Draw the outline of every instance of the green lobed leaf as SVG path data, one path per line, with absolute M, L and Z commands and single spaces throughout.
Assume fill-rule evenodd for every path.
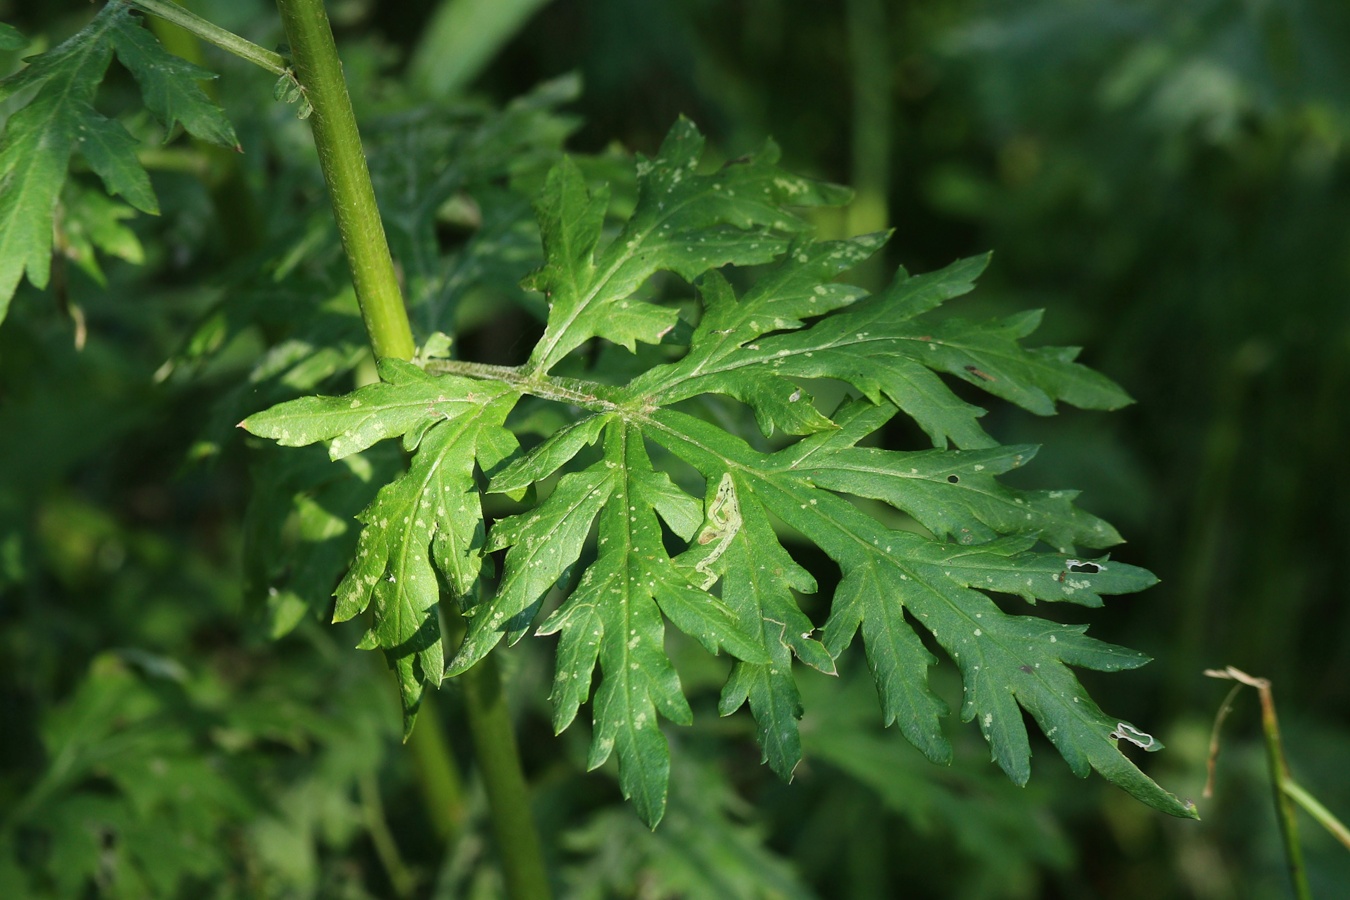
M 329 454 L 334 461 L 361 451 L 386 438 L 403 436 L 406 449 L 414 449 L 426 430 L 440 420 L 452 420 L 501 396 L 508 389 L 503 385 L 450 376 L 432 376 L 411 363 L 387 357 L 377 362 L 381 380 L 341 397 L 305 397 L 283 403 L 245 418 L 238 426 L 255 435 L 272 439 L 283 446 L 302 446 L 329 440 Z
M 838 190 L 781 173 L 774 148 L 708 175 L 695 174 L 703 139 L 680 121 L 653 160 L 638 159 L 638 205 L 615 239 L 601 240 L 608 197 L 566 159 L 552 170 L 537 206 L 546 263 L 529 281 L 551 305 L 544 335 L 527 364 L 516 371 L 432 360 L 425 365 L 456 373 L 436 376 L 407 364 L 385 363 L 381 381 L 342 398 L 296 400 L 245 420 L 245 427 L 284 443 L 330 442 L 335 458 L 399 435 L 415 454 L 409 472 L 384 489 L 366 512 L 356 562 L 338 594 L 341 615 L 376 606 L 375 624 L 363 645 L 386 649 L 409 689 L 433 678 L 440 659 L 430 640 L 436 574 L 426 549 L 466 605 L 467 633 L 446 670 L 447 678 L 467 670 L 503 640 L 520 640 L 552 596 L 559 604 L 536 632 L 559 637 L 552 697 L 555 730 L 567 728 L 589 698 L 593 715 L 592 768 L 617 755 L 621 788 L 650 826 L 664 815 L 670 756 L 657 716 L 687 724 L 692 714 L 663 645 L 666 620 L 733 664 L 718 707 L 726 715 L 748 702 L 766 762 L 787 779 L 801 758 L 801 697 L 792 672 L 794 658 L 827 673 L 860 634 L 884 718 L 933 761 L 950 761 L 953 752 L 940 726 L 947 709 L 927 684 L 936 646 L 957 664 L 964 686 L 960 717 L 977 722 L 998 765 L 1019 785 L 1029 777 L 1028 711 L 1079 776 L 1094 769 L 1144 802 L 1176 816 L 1195 812 L 1147 778 L 1115 745 L 1143 733 L 1095 707 L 1071 668 L 1117 671 L 1143 665 L 1145 656 L 1087 638 L 1083 629 L 1006 611 L 1000 603 L 1044 600 L 1099 607 L 1104 596 L 1142 590 L 1156 581 L 1146 570 L 1074 550 L 1112 546 L 1121 538 L 1108 524 L 1076 507 L 1074 491 L 1018 491 L 997 478 L 1033 460 L 1035 446 L 1000 446 L 977 423 L 984 411 L 958 398 L 944 379 L 957 378 L 1037 414 L 1053 414 L 1058 403 L 1109 409 L 1129 401 L 1117 385 L 1076 363 L 1076 349 L 1023 347 L 1039 312 L 976 324 L 934 312 L 970 290 L 989 258 L 965 259 L 932 274 L 900 277 L 874 296 L 835 279 L 882 246 L 884 234 L 816 244 L 786 207 L 838 201 Z M 698 283 L 704 311 L 684 352 L 620 385 L 552 377 L 548 370 L 592 337 L 627 346 L 658 342 L 677 321 L 675 309 L 641 298 L 637 290 L 658 270 Z M 519 391 L 558 403 L 572 420 L 520 457 L 501 426 Z M 841 575 L 819 634 L 796 600 L 818 588 L 786 543 L 789 533 L 818 547 Z M 902 411 L 930 436 L 935 449 L 899 451 L 870 446 L 878 430 Z M 487 526 L 473 484 L 474 458 L 494 492 L 532 498 L 525 509 Z M 727 400 L 740 401 L 764 431 L 794 436 L 766 453 L 735 432 Z M 842 381 L 853 398 L 825 416 L 806 390 L 806 378 Z M 418 517 L 424 499 L 447 487 L 467 503 L 454 522 Z M 928 534 L 890 527 L 864 510 L 875 500 L 913 518 Z M 738 295 L 717 267 L 767 263 Z M 479 591 L 483 553 L 502 553 L 496 589 Z M 702 479 L 702 503 L 690 492 L 691 469 Z
M 45 288 L 49 275 L 55 212 L 72 156 L 78 152 L 102 181 L 109 193 L 122 196 L 134 208 L 154 215 L 159 209 L 148 177 L 135 155 L 136 142 L 120 125 L 97 112 L 92 103 L 114 53 L 136 78 L 148 108 L 169 128 L 179 121 L 194 136 L 232 147 L 238 143 L 232 128 L 219 108 L 210 102 L 193 81 L 215 76 L 164 51 L 125 3 L 109 3 L 80 31 L 52 49 L 28 59 L 28 66 L 0 82 L 0 101 L 29 90 L 33 96 L 6 121 L 0 144 L 0 322 L 4 318 L 19 281 L 25 274 L 35 287 Z
M 489 489 L 497 493 L 511 493 L 549 477 L 574 457 L 584 446 L 592 444 L 597 440 L 610 420 L 610 416 L 592 415 L 568 425 L 555 433 L 524 456 L 517 459 L 494 476 Z
M 788 780 L 801 758 L 801 741 L 797 723 L 803 712 L 792 668 L 793 656 L 827 674 L 836 674 L 834 658 L 813 634 L 816 628 L 797 605 L 793 592 L 816 593 L 817 583 L 782 547 L 760 505 L 750 503 L 742 511 L 743 526 L 722 557 L 725 567 L 720 584 L 723 601 L 736 613 L 744 629 L 756 635 L 769 658 L 767 664 L 738 659 L 718 701 L 720 714 L 728 715 L 747 702 L 756 722 L 764 761 L 783 779 Z
M 1029 445 L 1005 446 L 984 450 L 950 451 L 934 450 L 905 452 L 853 445 L 886 423 L 896 411 L 893 406 L 854 402 L 834 414 L 837 431 L 803 440 L 782 456 L 784 463 L 819 486 L 843 493 L 883 501 L 912 516 L 938 538 L 966 545 L 988 542 L 1000 535 L 1030 534 L 1069 554 L 1076 544 L 1099 548 L 1121 542 L 1120 536 L 1108 523 L 1073 506 L 1077 491 L 1021 491 L 1004 487 L 995 477 L 1032 461 L 1038 448 Z
M 247 418 L 240 427 L 292 447 L 328 440 L 331 458 L 342 459 L 388 437 L 403 436 L 405 447 L 418 450 L 408 471 L 386 484 L 358 518 L 364 525 L 357 542 L 355 560 L 336 591 L 335 621 L 345 621 L 373 607 L 372 623 L 359 647 L 383 650 L 399 678 L 406 733 L 412 727 L 424 684 L 440 684 L 444 671 L 443 650 L 436 608 L 440 595 L 437 570 L 457 596 L 466 596 L 474 589 L 482 564 L 484 528 L 479 492 L 474 481 L 475 465 L 490 471 L 515 451 L 515 437 L 501 425 L 520 395 L 502 383 L 429 376 L 410 363 L 384 358 L 378 368 L 385 381 L 363 387 L 343 397 L 311 397 L 287 402 Z
M 844 189 L 811 181 L 777 168 L 778 149 L 770 143 L 759 154 L 729 163 L 713 174 L 696 174 L 704 140 L 691 123 L 682 119 L 673 128 L 653 160 L 638 158 L 638 204 L 621 233 L 601 249 L 600 228 L 608 201 L 607 191 L 588 192 L 578 167 L 568 159 L 553 169 L 537 206 L 546 262 L 529 284 L 547 297 L 549 316 L 545 331 L 526 368 L 542 374 L 591 337 L 601 337 L 633 350 L 636 341 L 656 343 L 675 325 L 675 310 L 638 301 L 632 295 L 655 271 L 673 271 L 687 280 L 724 265 L 747 265 L 771 262 L 789 245 L 791 236 L 809 229 L 807 223 L 784 209 L 785 205 L 806 206 L 843 203 L 850 194 Z
M 144 262 L 144 250 L 134 231 L 123 223 L 136 215 L 131 207 L 113 200 L 102 192 L 73 183 L 68 184 L 62 198 L 63 210 L 61 252 L 101 286 L 107 282 L 98 261 L 97 251 L 136 264 Z
M 54 212 L 70 158 L 75 151 L 81 122 L 98 116 L 91 105 L 97 87 L 113 55 L 107 34 L 115 25 L 119 7 L 114 4 L 104 8 L 86 28 L 49 51 L 29 60 L 29 66 L 0 82 L 0 101 L 20 91 L 37 89 L 32 100 L 8 119 L 0 148 L 0 322 L 21 277 L 25 274 L 36 287 L 45 287 L 49 272 Z M 105 160 L 105 168 L 116 168 Z
M 216 74 L 167 52 L 150 31 L 140 26 L 138 19 L 127 14 L 112 32 L 117 58 L 132 74 L 139 86 L 144 102 L 153 115 L 169 130 L 180 123 L 187 132 L 200 139 L 222 146 L 238 149 L 238 139 L 232 126 L 220 108 L 209 99 L 195 82 L 217 78 Z
M 903 271 L 887 292 L 858 301 L 804 329 L 784 321 L 773 336 L 753 342 L 747 332 L 734 341 L 723 341 L 718 352 L 682 371 L 679 363 L 649 389 L 666 403 L 710 391 L 736 395 L 736 386 L 747 378 L 832 377 L 849 383 L 875 403 L 888 399 L 915 419 L 940 448 L 950 441 L 962 447 L 989 447 L 994 443 L 976 422 L 984 411 L 957 398 L 909 347 L 916 338 L 931 344 L 931 336 L 911 320 L 951 298 L 969 292 L 989 257 L 963 260 L 933 274 L 909 277 Z M 822 245 L 813 252 L 799 248 L 779 264 L 790 272 L 800 266 L 804 278 L 831 264 L 852 265 L 876 249 L 878 235 L 833 245 Z M 751 309 L 757 312 L 764 300 L 750 295 Z M 764 325 L 752 316 L 749 325 Z
M 399 676 L 406 734 L 411 730 L 424 682 L 437 686 L 444 675 L 443 652 L 436 607 L 440 595 L 436 570 L 440 571 L 457 597 L 470 594 L 481 570 L 484 532 L 479 494 L 473 479 L 475 462 L 489 469 L 515 449 L 514 436 L 500 426 L 518 397 L 504 390 L 498 396 L 430 428 L 407 473 L 385 486 L 359 518 L 366 526 L 358 541 L 355 562 L 338 588 L 334 621 L 348 620 L 373 605 L 373 623 L 359 646 L 364 649 L 382 649 Z
M 984 594 L 963 585 L 976 581 L 972 573 L 954 578 L 950 545 L 939 544 L 910 533 L 890 530 L 835 494 L 813 485 L 808 477 L 709 424 L 670 410 L 654 413 L 651 437 L 701 470 L 728 465 L 745 481 L 742 508 L 754 502 L 820 547 L 841 567 L 843 577 L 823 632 L 825 646 L 837 657 L 861 630 L 887 721 L 894 720 L 909 740 L 936 761 L 946 760 L 951 750 L 938 725 L 945 708 L 927 686 L 926 668 L 936 661 L 917 638 L 915 624 L 927 631 L 959 666 L 966 686 L 961 715 L 966 722 L 976 718 L 999 766 L 1018 784 L 1029 776 L 1030 747 L 1020 709 L 1030 712 L 1079 776 L 1094 768 L 1147 804 L 1176 816 L 1194 816 L 1193 809 L 1159 787 L 1117 751 L 1112 735 L 1118 724 L 1096 708 L 1069 669 L 1071 665 L 1110 671 L 1138 667 L 1147 657 L 1084 637 L 1083 629 L 1005 613 Z M 1070 599 L 1052 575 L 1069 564 L 1061 556 L 1024 551 L 1003 573 L 1005 589 L 1018 590 L 1007 577 L 1013 570 L 1024 579 L 1020 589 L 1051 599 Z M 1084 591 L 1084 602 L 1099 593 L 1146 588 L 1154 579 L 1141 570 L 1097 563 L 1077 566 L 1074 591 Z M 1013 547 L 1005 546 L 989 558 L 1011 560 Z M 1025 577 L 1033 564 L 1041 578 Z
M 662 614 L 712 652 L 723 649 L 743 660 L 768 664 L 771 656 L 728 606 L 688 580 L 665 550 L 658 515 L 682 533 L 691 534 L 690 499 L 651 466 L 639 431 L 613 418 L 605 428 L 604 458 L 580 473 L 565 476 L 536 511 L 504 520 L 493 529 L 492 547 L 508 547 L 500 589 L 492 599 L 471 612 L 468 634 L 447 672 L 450 676 L 466 670 L 494 647 L 518 616 L 532 617 L 544 595 L 577 561 L 593 521 L 598 521 L 597 556 L 568 600 L 538 629 L 540 634 L 561 633 L 553 694 L 555 730 L 567 728 L 590 693 L 595 665 L 603 674 L 594 698 L 594 734 L 588 766 L 596 768 L 618 751 L 621 787 L 645 821 L 654 826 L 664 814 L 669 756 L 655 713 L 686 725 L 692 717 L 664 648 Z M 572 439 L 544 446 L 534 459 L 556 459 L 555 447 L 579 443 Z M 516 465 L 529 466 L 531 456 Z
M 997 323 L 972 324 L 953 319 L 932 323 L 921 317 L 944 301 L 968 292 L 988 261 L 988 256 L 959 261 L 934 274 L 910 277 L 903 270 L 891 287 L 796 331 L 790 322 L 771 323 L 779 332 L 756 342 L 726 339 L 716 351 L 704 351 L 693 364 L 682 362 L 641 383 L 660 402 L 670 402 L 706 392 L 724 393 L 755 404 L 747 386 L 787 377 L 835 378 L 856 387 L 876 404 L 885 398 L 913 417 L 941 449 L 950 441 L 963 448 L 988 448 L 994 443 L 975 421 L 984 411 L 958 399 L 933 373 L 949 373 L 1036 413 L 1053 414 L 1057 399 L 1090 408 L 1113 408 L 1129 403 L 1129 397 L 1108 379 L 1073 362 L 1077 350 L 1069 348 L 1024 349 L 1017 343 L 1038 325 L 1040 313 L 1022 314 Z M 800 249 L 789 259 L 805 267 L 819 264 L 819 259 Z M 756 407 L 757 417 L 772 418 L 772 409 Z M 713 310 L 730 302 L 720 295 L 713 300 Z M 825 256 L 851 257 L 836 247 Z M 686 359 L 695 358 L 697 345 Z

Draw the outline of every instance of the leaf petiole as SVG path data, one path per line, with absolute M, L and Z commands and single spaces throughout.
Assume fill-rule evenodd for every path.
M 452 360 L 436 359 L 424 363 L 425 371 L 440 375 L 444 374 L 499 381 L 536 397 L 566 403 L 600 412 L 612 412 L 624 410 L 630 405 L 627 392 L 602 383 L 526 372 L 521 368 Z
M 237 56 L 280 76 L 292 74 L 287 58 L 278 52 L 268 50 L 205 19 L 169 0 L 119 0 L 125 3 L 179 26 L 200 38 Z

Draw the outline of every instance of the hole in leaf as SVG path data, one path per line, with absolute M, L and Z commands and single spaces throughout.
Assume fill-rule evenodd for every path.
M 1083 573 L 1094 574 L 1102 572 L 1105 567 L 1097 563 L 1090 561 L 1067 560 L 1067 571 L 1075 573 Z
M 956 484 L 960 482 L 959 476 L 952 474 L 946 477 L 947 482 L 952 484 Z

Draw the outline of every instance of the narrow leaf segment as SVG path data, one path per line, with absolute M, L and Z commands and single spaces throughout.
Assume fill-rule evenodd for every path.
M 731 663 L 720 706 L 723 715 L 749 704 L 766 762 L 786 779 L 802 757 L 794 660 L 827 673 L 858 636 L 876 682 L 883 716 L 935 762 L 952 759 L 940 722 L 948 710 L 927 684 L 935 645 L 956 664 L 964 684 L 960 718 L 977 723 L 1000 767 L 1018 784 L 1030 777 L 1027 712 L 1079 776 L 1096 770 L 1146 803 L 1177 816 L 1195 811 L 1155 784 L 1118 750 L 1118 740 L 1152 751 L 1161 743 L 1094 705 L 1071 668 L 1117 671 L 1143 665 L 1145 656 L 1086 637 L 1083 629 L 1004 610 L 1016 598 L 1100 606 L 1103 596 L 1143 590 L 1156 580 L 1144 570 L 1076 549 L 1109 547 L 1121 539 L 1107 523 L 1075 507 L 1073 491 L 1018 491 L 997 477 L 1032 460 L 1035 446 L 1000 446 L 978 425 L 982 410 L 952 393 L 951 377 L 1037 414 L 1052 414 L 1060 401 L 1087 408 L 1117 408 L 1129 398 L 1108 379 L 1076 363 L 1074 349 L 1022 347 L 1038 314 L 975 323 L 932 313 L 969 290 L 987 259 L 963 260 L 930 275 L 900 276 L 875 296 L 835 280 L 884 244 L 885 234 L 816 243 L 793 208 L 843 200 L 846 193 L 778 170 L 774 148 L 706 175 L 698 170 L 702 138 L 682 120 L 653 159 L 638 159 L 638 203 L 613 240 L 604 241 L 607 197 L 566 160 L 552 171 L 537 207 L 547 262 L 529 282 L 549 299 L 549 321 L 529 362 L 518 370 L 448 360 L 381 364 L 382 381 L 343 397 L 294 400 L 246 419 L 245 429 L 291 446 L 326 440 L 335 459 L 397 436 L 413 455 L 409 471 L 384 488 L 366 511 L 356 560 L 337 592 L 337 618 L 373 608 L 375 622 L 361 646 L 384 649 L 402 682 L 409 727 L 423 686 L 464 672 L 501 641 L 519 641 L 549 606 L 535 633 L 558 636 L 553 725 L 565 730 L 589 699 L 594 721 L 591 766 L 617 756 L 622 790 L 653 826 L 665 811 L 669 756 L 659 719 L 688 724 L 692 714 L 664 646 L 667 622 Z M 621 386 L 548 374 L 595 338 L 625 347 L 665 342 L 665 361 Z M 506 425 L 511 408 L 526 395 L 560 403 L 571 423 L 522 453 Z M 788 536 L 814 544 L 836 564 L 841 575 L 820 630 L 802 611 L 797 597 L 821 590 Z M 643 285 L 659 270 L 698 285 L 703 315 L 680 330 L 680 308 L 651 300 Z M 470 621 L 466 636 L 443 669 L 435 612 L 438 584 L 451 591 Z M 871 446 L 871 436 L 902 411 L 926 432 L 934 446 L 904 452 Z M 852 398 L 827 411 L 805 391 L 822 378 L 845 384 Z M 486 523 L 480 500 L 482 491 L 525 499 L 514 513 Z M 723 424 L 740 419 L 779 439 L 770 453 L 755 434 Z M 754 265 L 735 282 L 719 269 Z M 726 416 L 728 402 L 744 404 L 747 416 Z

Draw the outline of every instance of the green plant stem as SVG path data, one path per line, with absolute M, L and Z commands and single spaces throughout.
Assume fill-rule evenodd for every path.
M 332 31 L 322 0 L 277 0 L 295 66 L 296 75 L 314 112 L 310 120 L 321 166 L 367 330 L 376 357 L 413 358 L 415 346 L 376 201 Z
M 1295 896 L 1300 900 L 1311 900 L 1312 896 L 1298 836 L 1298 829 L 1293 795 L 1297 794 L 1312 800 L 1293 781 L 1283 750 L 1271 685 L 1268 679 L 1253 677 L 1231 665 L 1222 670 L 1205 670 L 1206 676 L 1233 680 L 1256 689 L 1260 699 L 1262 715 L 1262 727 L 1277 816 L 1285 848 L 1286 860 Z M 1216 730 L 1232 700 L 1231 692 L 1216 722 Z M 1211 780 L 1214 760 L 1217 755 L 1217 743 L 1211 742 Z
M 551 893 L 539 838 L 530 807 L 529 798 L 496 657 L 490 654 L 461 677 L 475 755 L 489 802 L 494 833 L 504 872 L 508 896 L 516 900 L 547 900 Z
M 1350 829 L 1324 806 L 1292 779 L 1287 779 L 1283 786 L 1284 792 L 1338 840 L 1350 850 Z
M 1292 780 L 1282 746 L 1272 693 L 1268 681 L 1259 678 L 1258 690 L 1262 709 L 1262 723 L 1268 762 L 1274 784 L 1276 806 L 1285 845 L 1287 861 L 1296 896 L 1302 900 L 1311 900 L 1311 892 L 1306 873 L 1298 831 L 1294 805 L 1285 787 Z
M 424 702 L 419 711 L 417 725 L 407 743 L 428 817 L 437 836 L 445 846 L 452 846 L 458 839 L 468 815 L 460 773 L 446 742 L 438 708 L 434 702 Z
M 313 110 L 311 122 L 320 161 L 370 339 L 376 356 L 412 359 L 415 347 L 365 160 L 358 131 L 329 22 L 321 0 L 277 0 L 300 83 Z M 487 792 L 507 885 L 512 897 L 533 900 L 550 896 L 547 875 L 498 671 L 491 657 L 463 676 L 471 735 Z M 426 745 L 415 754 L 445 755 L 445 748 Z M 426 741 L 427 721 L 410 736 L 410 741 Z
M 392 886 L 395 896 L 402 898 L 413 896 L 416 886 L 416 879 L 403 860 L 388 825 L 380 795 L 376 776 L 371 772 L 366 772 L 358 778 L 358 791 L 368 833 Z
M 216 25 L 169 0 L 125 0 L 128 4 L 174 24 L 204 40 L 278 75 L 286 75 L 290 71 L 285 57 L 279 53 L 268 50 Z
M 849 54 L 852 65 L 852 90 L 851 179 L 856 193 L 847 210 L 847 234 L 861 234 L 884 230 L 889 220 L 887 209 L 891 167 L 891 73 L 884 0 L 848 0 L 845 7 Z M 859 285 L 880 287 L 884 283 L 883 258 L 877 255 L 858 266 L 850 276 Z

